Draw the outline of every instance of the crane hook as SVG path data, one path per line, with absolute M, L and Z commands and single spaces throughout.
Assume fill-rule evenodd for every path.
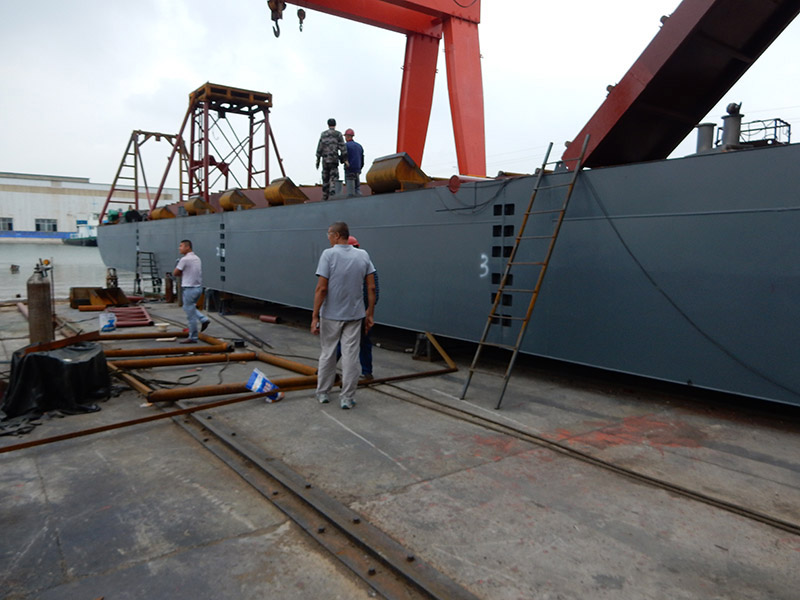
M 267 4 L 271 12 L 271 18 L 274 22 L 273 31 L 275 37 L 279 37 L 280 31 L 278 20 L 282 18 L 283 11 L 286 7 L 286 2 L 283 0 L 268 0 Z
M 304 10 L 302 8 L 298 9 L 297 14 L 299 21 L 299 29 L 301 33 L 303 30 L 303 22 L 305 18 L 306 14 Z

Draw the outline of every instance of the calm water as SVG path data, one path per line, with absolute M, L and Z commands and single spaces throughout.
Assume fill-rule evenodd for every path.
M 0 302 L 27 297 L 27 281 L 33 273 L 34 268 L 40 259 L 49 259 L 53 267 L 49 276 L 53 281 L 55 298 L 68 298 L 70 287 L 106 287 L 106 268 L 102 261 L 97 247 L 87 247 L 71 246 L 60 243 L 34 243 L 0 242 Z M 119 284 L 123 291 L 129 294 L 133 292 L 133 273 L 118 272 Z M 19 273 L 11 273 L 11 264 L 19 265 Z

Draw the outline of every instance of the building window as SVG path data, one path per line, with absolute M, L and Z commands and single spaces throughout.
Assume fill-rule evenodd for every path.
M 35 219 L 35 230 L 38 232 L 56 232 L 58 231 L 56 219 Z
M 0 231 L 13 231 L 13 218 L 0 217 Z

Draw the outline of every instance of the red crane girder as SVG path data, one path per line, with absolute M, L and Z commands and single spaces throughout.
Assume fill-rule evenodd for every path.
M 486 176 L 484 111 L 478 28 L 480 20 L 480 0 L 467 1 L 460 3 L 449 0 L 302 0 L 287 0 L 291 4 L 405 34 L 407 39 L 398 120 L 397 152 L 405 152 L 421 166 L 431 111 L 439 43 L 443 35 L 445 41 L 448 88 L 459 172 L 466 175 Z
M 617 85 L 610 89 L 607 98 L 565 151 L 562 158 L 568 160 L 577 158 L 586 135 L 591 135 L 584 163 L 585 167 L 597 167 L 668 158 L 670 154 L 796 16 L 800 11 L 800 0 L 684 0 L 668 18 L 663 18 L 660 31 Z

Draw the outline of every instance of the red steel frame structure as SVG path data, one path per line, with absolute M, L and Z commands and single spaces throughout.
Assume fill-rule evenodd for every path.
M 406 152 L 417 164 L 421 165 L 430 117 L 440 38 L 444 35 L 449 96 L 459 171 L 463 175 L 486 176 L 484 108 L 478 29 L 480 19 L 480 0 L 346 0 L 287 0 L 292 4 L 405 34 L 407 38 L 398 121 L 397 152 Z
M 621 80 L 610 88 L 607 98 L 562 155 L 563 160 L 574 160 L 580 153 L 581 143 L 588 134 L 591 140 L 583 164 L 588 168 L 664 159 L 669 155 L 800 12 L 800 0 L 684 0 L 669 17 L 662 17 L 662 28 Z
M 188 170 L 188 156 L 180 135 L 136 130 L 132 133 L 125 151 L 100 214 L 100 223 L 104 219 L 111 205 L 119 205 L 130 209 L 141 210 L 145 201 L 149 212 L 154 209 L 162 192 L 163 184 L 153 196 L 148 185 L 141 154 L 141 148 L 148 140 L 167 141 L 173 146 L 172 156 L 179 153 L 181 165 L 179 178 L 179 188 L 183 190 Z
M 232 176 L 236 188 L 265 188 L 269 181 L 269 144 L 272 143 L 282 174 L 286 176 L 269 121 L 269 110 L 273 104 L 271 94 L 206 83 L 190 94 L 188 108 L 178 134 L 159 134 L 137 131 L 133 133 L 101 214 L 102 221 L 110 204 L 132 205 L 140 211 L 139 177 L 144 181 L 149 214 L 155 209 L 162 195 L 173 161 L 179 155 L 180 167 L 180 203 L 197 196 L 208 203 L 212 187 L 224 177 L 224 189 L 228 188 Z M 141 165 L 139 145 L 153 136 L 169 140 L 173 147 L 157 191 L 151 196 Z M 233 115 L 244 115 L 248 120 L 247 134 L 242 140 L 232 126 L 226 135 L 221 126 Z M 134 180 L 134 200 L 114 199 L 114 195 L 129 191 L 122 188 L 120 182 L 127 179 Z M 227 146 L 222 148 L 211 140 L 212 132 L 217 132 Z M 121 175 L 125 167 L 134 167 L 134 176 L 128 177 Z M 188 150 L 184 141 L 184 133 L 191 121 Z M 134 164 L 129 164 L 131 156 Z
M 208 203 L 211 188 L 223 176 L 226 190 L 229 184 L 229 176 L 233 175 L 237 188 L 266 187 L 269 181 L 269 145 L 271 140 L 283 175 L 285 174 L 269 122 L 269 110 L 273 104 L 271 94 L 207 83 L 190 94 L 189 106 L 178 135 L 182 139 L 187 125 L 190 121 L 188 197 L 198 196 Z M 231 126 L 231 133 L 235 138 L 234 144 L 222 130 L 221 123 L 232 115 L 242 115 L 248 118 L 248 134 L 240 140 Z M 211 140 L 211 132 L 216 129 L 227 144 L 224 155 L 214 156 L 221 151 Z M 164 186 L 171 163 L 180 148 L 175 144 L 159 188 L 159 195 Z M 246 181 L 239 181 L 234 173 L 236 167 L 244 167 Z

